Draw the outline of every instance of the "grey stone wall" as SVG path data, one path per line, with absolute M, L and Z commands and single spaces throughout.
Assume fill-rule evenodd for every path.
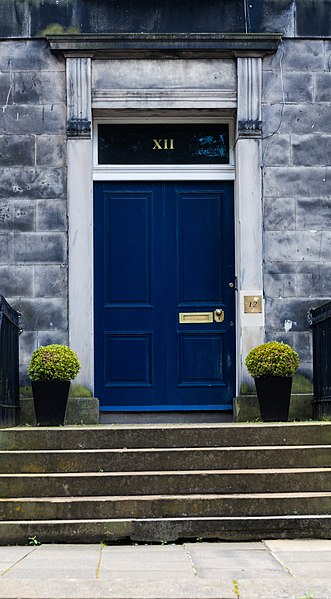
M 20 340 L 21 383 L 26 381 L 26 368 L 32 352 L 37 346 L 53 342 L 67 343 L 67 246 L 66 237 L 67 225 L 66 202 L 66 144 L 65 67 L 64 62 L 52 56 L 46 43 L 42 41 L 9 41 L 1 43 L 0 64 L 0 153 L 1 175 L 0 198 L 0 291 L 15 308 L 22 313 L 22 326 L 24 330 Z
M 307 310 L 322 304 L 331 299 L 331 170 L 330 166 L 331 144 L 331 42 L 319 40 L 285 40 L 276 55 L 266 58 L 263 63 L 263 154 L 262 158 L 264 223 L 264 280 L 266 300 L 266 330 L 268 339 L 281 339 L 293 345 L 300 354 L 302 371 L 310 374 L 312 369 L 312 346 L 311 333 L 307 320 Z

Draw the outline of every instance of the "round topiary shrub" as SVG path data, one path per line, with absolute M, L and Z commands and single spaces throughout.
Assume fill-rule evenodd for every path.
M 43 380 L 71 380 L 75 378 L 80 369 L 80 363 L 75 352 L 65 345 L 53 344 L 51 345 L 43 346 L 34 351 L 31 358 L 30 365 L 28 369 L 28 375 L 32 381 Z
M 299 358 L 297 353 L 288 345 L 282 342 L 271 341 L 258 346 L 252 349 L 247 356 L 245 363 L 249 373 L 250 373 L 253 378 L 258 378 L 266 376 L 271 376 L 290 377 L 295 373 L 299 365 Z

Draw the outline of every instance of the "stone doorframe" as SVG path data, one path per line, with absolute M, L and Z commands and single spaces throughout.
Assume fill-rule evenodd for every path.
M 237 307 L 237 394 L 248 376 L 244 366 L 244 359 L 250 348 L 264 340 L 264 306 L 261 313 L 246 313 L 244 307 L 244 296 L 263 296 L 262 258 L 262 212 L 261 149 L 262 127 L 261 116 L 262 60 L 264 55 L 276 52 L 281 39 L 280 34 L 179 34 L 175 36 L 164 34 L 116 34 L 92 35 L 52 36 L 47 38 L 52 52 L 62 55 L 66 60 L 68 160 L 69 279 L 69 345 L 78 353 L 82 366 L 79 381 L 93 390 L 94 384 L 93 307 L 93 174 L 92 151 L 92 81 L 91 74 L 92 60 L 118 58 L 188 58 L 192 60 L 211 58 L 232 58 L 236 60 L 237 72 L 237 93 L 235 98 L 220 94 L 217 106 L 222 109 L 236 108 L 235 157 L 235 193 L 236 265 L 238 296 Z M 208 102 L 208 96 L 204 91 L 203 100 L 205 108 L 214 108 L 214 97 Z M 180 108 L 185 108 L 185 94 L 181 98 L 178 91 Z M 193 91 L 198 100 L 199 89 Z M 123 98 L 123 106 L 130 108 Z M 171 101 L 171 108 L 177 108 Z

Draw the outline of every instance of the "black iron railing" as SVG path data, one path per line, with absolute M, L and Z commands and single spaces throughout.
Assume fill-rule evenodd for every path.
M 19 324 L 19 315 L 7 302 L 4 297 L 0 293 L 0 426 L 12 426 L 18 424 L 19 412 L 19 335 L 20 331 Z
M 326 417 L 331 417 L 331 302 L 327 303 L 309 311 L 309 318 L 313 331 L 313 373 L 314 389 L 313 412 L 313 417 L 319 419 Z

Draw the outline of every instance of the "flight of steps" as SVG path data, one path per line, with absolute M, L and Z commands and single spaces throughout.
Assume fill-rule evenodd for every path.
M 31 536 L 42 542 L 94 542 L 124 540 L 148 542 L 167 542 L 179 539 L 205 539 L 242 540 L 301 537 L 331 538 L 331 423 L 259 424 L 112 425 L 48 428 L 25 427 L 0 430 L 0 544 L 26 544 Z

